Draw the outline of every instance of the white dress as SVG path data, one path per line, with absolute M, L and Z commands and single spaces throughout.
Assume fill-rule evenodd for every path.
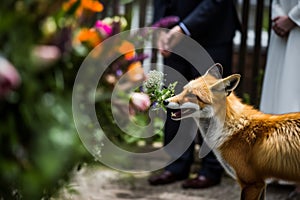
M 291 20 L 295 22 L 297 26 L 292 29 L 289 34 L 288 37 L 282 38 L 277 35 L 272 30 L 271 35 L 267 59 L 266 69 L 263 84 L 260 108 L 261 111 L 266 113 L 277 114 L 292 112 L 300 112 L 300 0 L 273 0 L 272 9 L 272 19 L 277 16 L 288 15 Z

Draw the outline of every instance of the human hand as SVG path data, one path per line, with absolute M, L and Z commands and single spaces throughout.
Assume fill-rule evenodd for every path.
M 157 44 L 160 52 L 164 57 L 168 57 L 171 53 L 170 50 L 181 40 L 183 32 L 181 28 L 178 25 L 174 27 L 169 31 L 167 32 L 161 32 L 158 38 L 158 42 Z
M 278 16 L 272 20 L 273 24 L 272 28 L 275 32 L 275 33 L 281 37 L 283 37 L 287 36 L 291 29 L 295 27 L 296 26 L 294 22 L 287 16 Z

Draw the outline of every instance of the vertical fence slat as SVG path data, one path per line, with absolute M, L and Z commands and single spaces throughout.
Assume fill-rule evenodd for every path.
M 244 76 L 245 74 L 245 68 L 247 49 L 247 37 L 248 27 L 249 9 L 249 4 L 250 4 L 249 0 L 244 0 L 243 3 L 242 8 L 242 12 L 241 37 L 239 52 L 238 66 L 238 70 L 241 75 Z M 245 91 L 246 85 L 245 85 L 246 83 L 242 78 L 241 82 L 241 86 L 238 91 L 239 95 L 240 94 L 244 91 Z
M 251 103 L 255 105 L 258 105 L 259 101 L 258 98 L 259 94 L 257 94 L 261 91 L 257 90 L 261 87 L 258 87 L 258 82 L 257 78 L 259 75 L 260 66 L 261 54 L 261 40 L 263 20 L 264 2 L 264 0 L 257 0 L 256 9 L 256 14 L 255 33 L 255 43 L 253 55 L 253 65 L 252 67 L 253 77 L 251 81 L 252 83 L 252 89 L 251 96 L 253 100 Z
M 269 23 L 268 32 L 269 37 L 268 38 L 268 43 L 269 45 L 271 31 L 272 27 L 272 6 L 273 0 L 269 0 L 269 7 L 268 20 L 269 18 L 268 23 Z
M 139 27 L 145 27 L 146 16 L 146 12 L 147 2 L 146 0 L 139 0 L 139 6 L 140 10 L 139 17 L 140 21 L 139 22 Z
M 133 8 L 132 2 L 128 3 L 125 5 L 125 11 L 124 15 L 125 17 L 128 21 L 128 27 L 131 27 L 132 26 L 132 22 Z
M 113 16 L 115 16 L 119 15 L 119 6 L 120 8 L 119 0 L 112 0 L 112 12 Z

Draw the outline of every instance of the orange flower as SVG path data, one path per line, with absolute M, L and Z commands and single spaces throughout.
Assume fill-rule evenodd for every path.
M 126 60 L 128 60 L 132 59 L 135 55 L 135 48 L 133 44 L 127 41 L 123 41 L 120 47 L 119 46 L 119 51 L 121 54 L 125 54 L 124 56 Z
M 103 5 L 99 1 L 95 0 L 70 0 L 68 1 L 63 3 L 62 8 L 66 11 L 70 9 L 76 2 L 80 1 L 80 3 L 75 12 L 76 16 L 78 17 L 82 14 L 84 10 L 88 10 L 94 12 L 102 12 L 104 8 Z
M 102 5 L 99 1 L 95 0 L 81 0 L 81 6 L 84 8 L 94 12 L 99 12 L 103 11 L 104 7 L 103 8 L 103 3 Z
M 136 82 L 136 81 L 140 81 L 144 79 L 144 71 L 142 67 L 142 65 L 140 61 L 136 61 L 138 62 L 133 62 L 133 63 L 129 65 L 127 75 L 128 75 L 130 80 Z
M 81 42 L 86 42 L 92 46 L 93 47 L 97 46 L 101 41 L 101 39 L 97 31 L 93 28 L 90 29 L 84 28 L 82 29 L 81 29 L 77 36 L 77 39 Z

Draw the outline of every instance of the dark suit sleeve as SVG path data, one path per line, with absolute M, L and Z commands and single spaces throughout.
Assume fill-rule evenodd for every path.
M 220 15 L 220 10 L 225 8 L 227 7 L 223 5 L 227 3 L 228 3 L 229 0 L 203 0 L 189 15 L 182 20 L 182 21 L 188 29 L 190 31 L 191 35 L 197 35 L 201 30 L 205 30 L 205 27 L 209 25 L 210 23 L 214 23 L 214 19 L 216 19 L 216 17 L 221 17 L 216 15 Z

